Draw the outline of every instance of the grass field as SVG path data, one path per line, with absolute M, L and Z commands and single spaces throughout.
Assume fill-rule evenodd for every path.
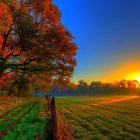
M 22 98 L 12 97 L 8 99 L 2 99 L 5 97 L 1 96 L 0 105 L 1 109 L 0 110 L 0 140 L 1 138 L 4 140 L 35 140 L 35 137 L 37 137 L 42 140 L 49 140 L 49 135 L 47 135 L 47 133 L 49 126 L 49 118 L 47 114 L 46 107 L 46 102 L 44 99 L 42 100 L 35 98 Z
M 107 97 L 100 97 L 78 98 L 57 98 L 57 102 L 56 103 L 58 112 L 62 115 L 63 115 L 63 122 L 67 123 L 68 129 L 69 131 L 76 140 L 140 140 L 140 97 L 134 96 L 117 96 L 109 97 L 111 96 Z
M 76 97 L 70 98 L 57 98 L 56 103 L 58 118 L 58 122 L 60 130 L 59 130 L 62 137 L 64 136 L 63 140 L 74 140 L 72 139 L 79 140 L 140 140 L 140 96 L 103 96 L 101 97 L 87 97 L 79 98 L 81 97 L 74 98 Z M 33 98 L 21 98 L 13 97 L 5 99 L 5 97 L 1 96 L 0 101 L 0 140 L 1 138 L 1 134 L 4 133 L 2 137 L 3 140 L 35 140 L 36 135 L 40 140 L 51 140 L 49 133 L 47 134 L 49 127 L 49 121 L 50 119 L 47 113 L 47 102 L 45 99 Z M 17 123 L 14 127 L 12 126 Z

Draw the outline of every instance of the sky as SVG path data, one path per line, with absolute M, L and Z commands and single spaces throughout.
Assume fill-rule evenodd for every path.
M 140 76 L 140 0 L 53 0 L 54 4 L 57 5 L 62 14 L 61 20 L 64 25 L 75 37 L 74 41 L 75 41 L 79 48 L 76 58 L 77 60 L 77 65 L 73 76 L 72 81 L 77 82 L 82 79 L 88 82 L 95 81 L 112 82 L 116 80 L 127 79 L 135 79 Z

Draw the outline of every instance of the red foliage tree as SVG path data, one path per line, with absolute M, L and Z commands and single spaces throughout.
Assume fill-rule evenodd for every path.
M 73 73 L 74 68 L 76 64 L 75 55 L 76 55 L 77 47 L 75 43 L 73 43 L 73 37 L 70 32 L 66 30 L 60 21 L 61 14 L 59 13 L 58 7 L 52 4 L 52 0 L 22 0 L 18 1 L 14 0 L 10 0 L 6 3 L 5 0 L 0 1 L 0 78 L 7 72 L 13 74 L 19 73 L 28 75 L 29 74 L 36 74 L 48 71 L 53 80 L 64 81 L 68 81 Z

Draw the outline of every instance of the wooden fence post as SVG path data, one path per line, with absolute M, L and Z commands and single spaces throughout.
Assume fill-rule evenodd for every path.
M 50 109 L 50 95 L 47 95 L 48 108 L 49 111 Z
M 50 106 L 51 104 L 51 121 L 52 125 L 53 129 L 52 127 L 53 131 L 53 134 L 54 140 L 58 140 L 58 132 L 57 119 L 56 112 L 55 99 L 53 96 L 52 98 Z

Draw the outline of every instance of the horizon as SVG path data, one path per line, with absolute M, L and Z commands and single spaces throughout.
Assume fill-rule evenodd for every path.
M 139 54 L 140 50 L 140 27 L 139 29 L 140 21 L 140 1 L 136 0 L 126 0 L 122 1 L 120 0 L 116 1 L 106 0 L 108 1 L 100 0 L 94 0 L 96 1 L 89 0 L 85 2 L 78 0 L 77 1 L 71 0 L 63 1 L 65 0 L 60 1 L 54 0 L 54 4 L 56 4 L 59 8 L 62 13 L 62 17 L 61 21 L 65 26 L 75 37 L 75 41 L 78 45 L 79 49 L 76 57 L 77 61 L 77 66 L 75 69 L 74 75 L 72 81 L 76 83 L 81 79 L 83 79 L 89 83 L 93 81 L 112 82 L 116 80 L 126 79 L 130 80 L 134 79 L 135 81 L 140 75 L 140 58 Z
M 102 81 L 96 80 L 92 80 L 89 82 L 85 81 L 84 79 L 80 79 L 78 82 L 71 82 L 74 84 L 78 85 L 79 83 L 80 80 L 81 82 L 81 80 L 85 82 L 89 85 L 93 82 L 101 82 L 103 84 L 112 84 L 116 82 L 120 82 L 124 80 L 125 81 L 137 81 L 139 85 L 137 88 L 139 88 L 140 86 L 140 79 L 124 79 L 111 81 Z

